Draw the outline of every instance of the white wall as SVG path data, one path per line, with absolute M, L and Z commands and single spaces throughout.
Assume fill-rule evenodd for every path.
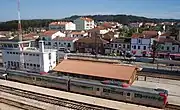
M 69 24 L 68 22 L 65 26 L 65 30 L 76 30 L 76 24 L 75 24 L 71 22 Z

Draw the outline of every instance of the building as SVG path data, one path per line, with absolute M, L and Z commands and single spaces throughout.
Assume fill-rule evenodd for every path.
M 44 49 L 44 43 L 43 41 L 39 41 L 39 48 L 31 47 L 31 41 L 21 41 L 14 39 L 10 40 L 3 40 L 3 42 L 1 42 L 2 47 L 3 47 L 2 51 L 2 55 L 3 65 L 5 68 L 9 68 L 14 69 L 27 71 L 34 72 L 48 72 L 48 71 L 53 69 L 56 65 L 56 50 Z
M 111 81 L 118 81 L 130 84 L 132 84 L 136 78 L 137 67 L 133 66 L 121 65 L 117 64 L 113 64 L 101 62 L 86 61 L 78 60 L 72 60 L 66 59 L 68 60 L 64 60 L 54 68 L 54 71 L 57 71 L 59 75 L 60 74 L 64 76 L 76 77 L 79 78 L 88 79 L 92 79 L 102 81 L 110 80 Z
M 123 53 L 131 50 L 130 46 L 131 44 L 131 39 L 129 38 L 115 38 L 117 39 L 112 39 L 111 44 L 110 42 L 111 46 L 111 50 L 110 53 L 114 53 L 119 54 L 119 55 Z
M 101 26 L 96 26 L 98 27 L 95 27 L 91 29 L 90 29 L 87 31 L 89 36 L 92 37 L 92 36 L 96 36 L 98 33 L 98 35 L 102 35 L 107 33 L 111 30 L 107 30 L 109 29 Z
M 75 42 L 75 44 L 76 52 L 85 53 L 95 53 L 104 54 L 105 51 L 104 46 L 104 45 L 108 43 L 109 42 L 105 40 L 100 37 L 96 36 L 97 37 L 91 37 L 81 38 Z
M 52 42 L 53 39 L 60 37 L 66 37 L 66 34 L 63 33 L 59 31 L 53 30 L 48 30 L 50 31 L 45 31 L 45 32 L 40 34 L 42 40 L 43 39 L 45 43 L 45 48 L 48 49 L 53 49 L 54 48 L 54 44 Z
M 91 29 L 95 27 L 95 24 L 93 19 L 85 17 L 79 17 L 81 18 L 76 18 L 78 19 L 74 20 L 75 25 L 76 23 L 76 30 L 87 30 Z
M 69 32 L 67 35 L 67 37 L 71 37 L 80 38 L 88 36 L 88 33 L 84 31 L 71 31 L 73 32 Z
M 158 36 L 158 32 L 156 32 L 152 31 L 152 33 L 149 31 L 145 31 L 147 32 L 139 33 L 134 33 L 131 38 L 131 52 L 136 56 L 143 56 L 143 57 L 147 56 L 151 56 L 152 47 L 154 40 L 156 40 Z
M 58 49 L 60 51 L 66 51 L 67 50 L 71 52 L 75 52 L 75 45 L 74 47 L 76 40 L 77 42 L 78 38 L 70 37 L 56 37 L 58 38 L 53 39 L 51 43 L 52 44 L 54 49 Z
M 70 22 L 53 22 L 49 24 L 49 30 L 58 30 L 62 32 L 64 31 L 71 30 L 76 30 L 76 25 L 74 23 Z

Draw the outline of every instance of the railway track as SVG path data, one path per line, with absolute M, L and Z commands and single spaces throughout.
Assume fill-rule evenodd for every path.
M 17 108 L 27 110 L 46 110 L 41 108 L 40 108 L 29 105 L 22 103 L 11 100 L 7 99 L 1 97 L 0 99 L 0 103 L 3 103 Z
M 140 73 L 136 75 L 141 76 L 143 76 L 157 78 L 167 79 L 176 80 L 180 80 L 180 75 L 176 75 L 164 74 L 155 73 L 149 72 L 140 72 Z
M 180 110 L 180 105 L 178 105 L 168 104 L 165 109 L 166 110 Z
M 15 95 L 31 99 L 43 102 L 52 104 L 68 108 L 76 110 L 115 110 L 115 109 L 104 107 L 96 105 L 86 104 L 88 103 L 77 102 L 72 100 L 64 99 L 57 97 L 55 97 L 47 95 L 42 94 L 29 91 L 19 89 L 6 86 L 0 85 L 0 91 Z

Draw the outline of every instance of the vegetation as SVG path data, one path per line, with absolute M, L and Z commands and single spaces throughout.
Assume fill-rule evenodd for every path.
M 180 22 L 180 20 L 170 19 L 158 19 L 142 17 L 129 15 L 88 15 L 85 17 L 90 17 L 94 19 L 96 21 L 113 21 L 118 22 L 122 24 L 127 24 L 131 22 L 153 22 L 157 23 L 162 22 Z M 67 17 L 69 18 L 58 19 L 54 20 L 56 19 L 42 19 L 26 20 L 22 20 L 22 24 L 23 30 L 25 30 L 29 28 L 29 27 L 36 28 L 47 27 L 50 22 L 55 21 L 60 21 L 58 20 L 65 21 L 72 21 L 82 16 L 80 16 L 74 15 L 76 16 Z M 18 26 L 17 23 L 19 22 L 16 20 L 12 20 L 14 21 L 1 22 L 0 25 L 0 31 L 3 30 L 9 30 L 14 31 L 12 30 L 17 30 Z M 129 34 L 131 34 L 130 32 Z
M 159 43 L 157 42 L 159 41 L 154 40 L 153 42 L 152 49 L 153 54 L 152 52 L 153 61 L 151 62 L 155 63 L 155 58 L 157 53 L 160 49 L 161 48 Z

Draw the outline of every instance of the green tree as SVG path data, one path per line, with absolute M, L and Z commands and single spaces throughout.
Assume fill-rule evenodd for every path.
M 152 49 L 152 53 L 153 51 L 152 55 L 153 59 L 152 63 L 155 63 L 156 54 L 157 54 L 161 47 L 161 46 L 158 41 L 154 40 L 153 42 Z

